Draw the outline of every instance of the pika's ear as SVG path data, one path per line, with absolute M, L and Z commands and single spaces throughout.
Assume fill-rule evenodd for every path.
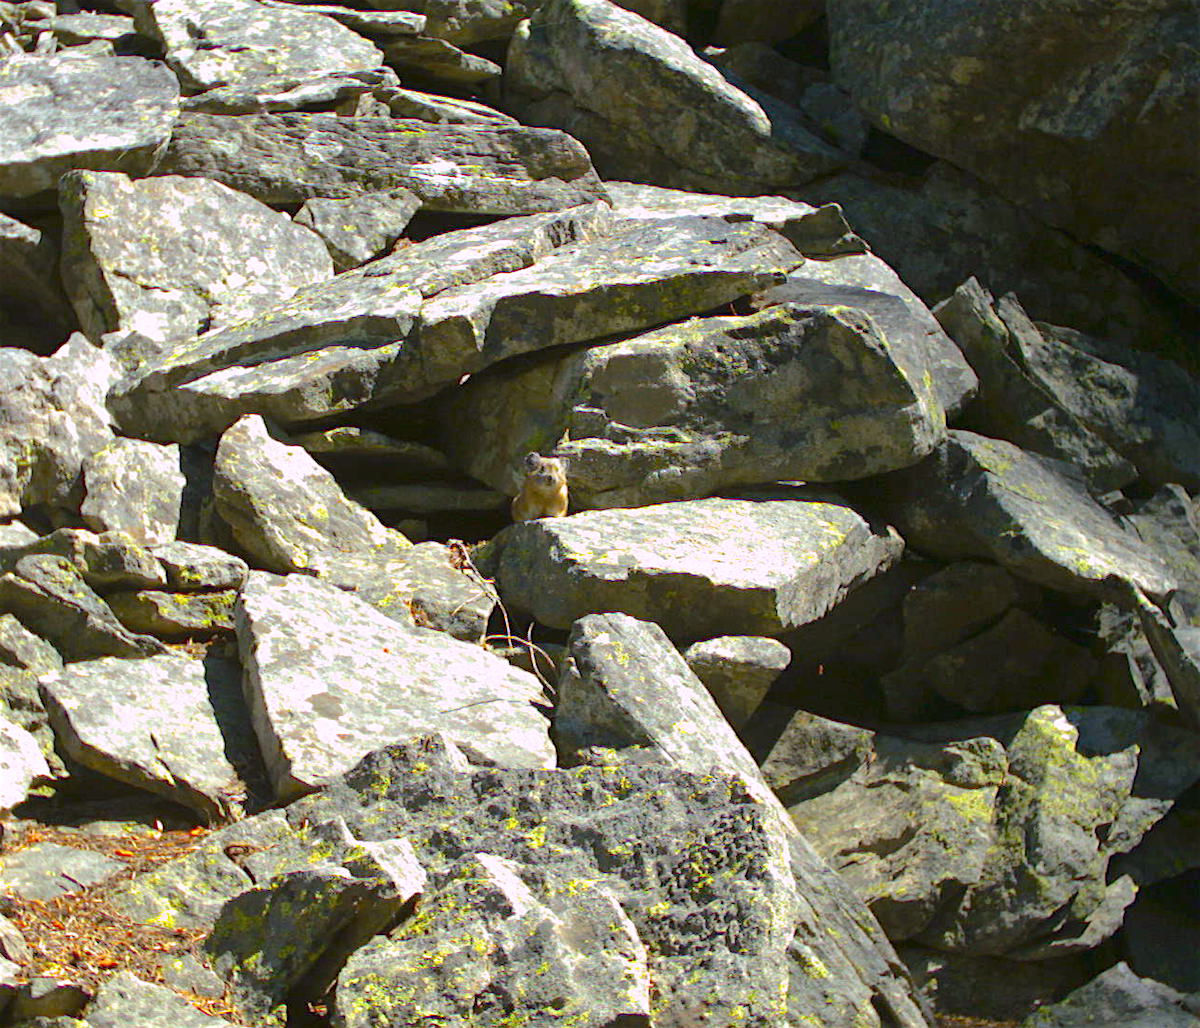
M 538 453 L 531 451 L 525 455 L 522 461 L 522 465 L 528 469 L 535 469 L 540 463 L 541 459 Z

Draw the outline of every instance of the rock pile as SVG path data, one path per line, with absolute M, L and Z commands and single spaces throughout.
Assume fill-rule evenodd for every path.
M 927 1028 L 941 1013 L 1021 1020 L 1040 1025 L 1200 1023 L 1200 505 L 1200 363 L 1187 329 L 1199 298 L 1196 19 L 1171 4 L 1084 14 L 1064 0 L 685 0 L 32 0 L 0 3 L 0 805 L 10 820 L 69 822 L 83 840 L 113 829 L 96 804 L 213 830 L 191 854 L 135 876 L 113 858 L 55 843 L 0 855 L 9 908 L 85 889 L 130 922 L 192 933 L 194 954 L 141 975 L 48 964 L 0 922 L 0 1020 L 32 1026 L 209 1025 Z M 528 452 L 558 456 L 568 469 L 570 514 L 507 524 Z M 189 1004 L 219 996 L 225 1019 Z

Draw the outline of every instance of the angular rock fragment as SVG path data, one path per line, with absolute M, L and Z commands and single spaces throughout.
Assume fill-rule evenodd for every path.
M 7 856 L 0 863 L 0 892 L 31 900 L 48 901 L 64 895 L 79 892 L 108 879 L 126 867 L 121 861 L 109 858 L 100 853 L 47 842 L 41 842 Z
M 418 35 L 423 31 L 426 19 L 424 14 L 408 9 L 391 9 L 385 4 L 366 4 L 367 7 L 382 7 L 377 10 L 341 5 L 296 2 L 296 0 L 267 0 L 274 6 L 284 6 L 288 9 L 322 15 L 330 18 L 370 39 L 386 39 L 391 37 Z M 421 6 L 423 0 L 394 0 L 393 7 L 397 3 L 407 3 L 411 6 Z
M 857 585 L 883 570 L 899 557 L 904 544 L 892 530 L 873 528 L 861 515 L 838 499 L 809 496 L 803 499 L 762 501 L 708 499 L 661 504 L 640 509 L 598 511 L 513 525 L 499 539 L 498 587 L 505 602 L 531 612 L 540 623 L 564 629 L 591 610 L 618 610 L 647 620 L 656 619 L 672 638 L 691 640 L 727 633 L 775 635 L 820 617 Z
M 204 1014 L 183 995 L 162 986 L 143 981 L 127 971 L 121 971 L 104 980 L 86 1009 L 86 1025 L 90 1028 L 126 1028 L 135 1024 L 143 1028 L 243 1028 L 227 1020 Z
M 484 41 L 509 39 L 521 20 L 533 13 L 539 5 L 538 0 L 423 0 L 423 7 L 426 17 L 425 33 L 464 46 Z
M 250 756 L 235 749 L 251 744 L 244 711 L 238 724 L 239 687 L 236 667 L 213 656 L 203 661 L 169 654 L 141 660 L 105 659 L 74 664 L 42 678 L 40 686 L 55 734 L 72 758 L 101 774 L 173 800 L 196 811 L 207 820 L 220 820 L 234 812 L 243 788 L 232 760 L 245 764 Z
M 55 670 L 62 667 L 62 659 L 49 643 L 29 631 L 10 613 L 0 614 L 0 665 L 42 672 Z
M 379 256 L 392 248 L 421 204 L 419 198 L 405 188 L 388 193 L 370 194 L 344 199 L 315 198 L 306 201 L 294 219 L 296 223 L 312 230 L 322 239 L 338 271 L 350 270 Z
M 442 418 L 448 452 L 472 475 L 512 495 L 517 492 L 520 460 L 526 452 L 551 450 L 566 461 L 572 500 L 581 507 L 626 507 L 703 496 L 732 485 L 788 480 L 844 482 L 915 463 L 934 448 L 945 429 L 942 408 L 896 364 L 886 339 L 869 316 L 786 303 L 749 316 L 694 319 L 617 342 L 477 379 L 448 397 Z
M 712 695 L 722 713 L 735 729 L 740 728 L 750 718 L 775 680 L 791 661 L 791 653 L 785 645 L 777 640 L 750 636 L 725 636 L 694 643 L 681 653 L 688 665 Z
M 218 86 L 272 76 L 287 76 L 299 79 L 324 73 L 375 69 L 381 62 L 381 53 L 372 43 L 328 17 L 286 4 L 270 5 L 243 0 L 133 0 L 138 30 L 164 44 L 167 62 L 179 77 L 187 92 L 196 93 Z
M 383 742 L 441 730 L 480 757 L 501 766 L 534 767 L 554 765 L 545 719 L 535 704 L 543 702 L 539 680 L 479 648 L 430 630 L 403 627 L 353 596 L 303 576 L 278 577 L 252 572 L 239 600 L 237 628 L 246 674 L 247 696 L 272 781 L 280 799 L 290 799 L 321 786 Z
M 318 571 L 331 560 L 353 554 L 383 558 L 397 556 L 411 545 L 401 534 L 382 525 L 370 512 L 346 498 L 331 475 L 314 462 L 302 448 L 289 446 L 272 438 L 261 416 L 248 415 L 223 434 L 215 463 L 214 491 L 218 510 L 246 552 L 262 567 L 285 573 L 299 570 Z
M 516 120 L 501 112 L 478 102 L 466 99 L 440 96 L 409 89 L 384 87 L 376 90 L 374 96 L 387 105 L 393 117 L 401 119 L 414 119 L 439 124 L 474 124 L 515 125 L 519 124 Z
M 395 89 L 396 76 L 388 68 L 380 70 L 323 74 L 299 81 L 291 76 L 257 78 L 225 86 L 219 86 L 183 99 L 180 104 L 184 111 L 218 115 L 232 115 L 293 112 L 357 111 L 360 104 L 380 88 Z
M 117 619 L 131 631 L 170 640 L 179 640 L 194 636 L 209 636 L 217 634 L 232 634 L 234 630 L 234 610 L 237 594 L 234 590 L 203 592 L 173 593 L 154 590 L 109 594 L 107 602 Z
M 64 216 L 63 271 L 80 324 L 95 339 L 109 332 L 136 332 L 153 341 L 180 339 L 250 317 L 259 310 L 285 300 L 302 287 L 332 277 L 333 266 L 321 241 L 311 232 L 256 201 L 217 182 L 169 175 L 135 181 L 117 173 L 79 172 L 64 179 L 59 197 Z
M 485 58 L 462 50 L 446 40 L 424 36 L 414 36 L 394 40 L 384 46 L 385 61 L 407 81 L 414 79 L 419 82 L 435 84 L 443 89 L 478 88 L 491 81 L 498 80 L 503 70 L 499 65 Z
M 270 205 L 301 203 L 313 197 L 347 197 L 405 187 L 417 195 L 427 209 L 501 215 L 528 214 L 562 209 L 604 198 L 604 190 L 582 145 L 562 131 L 511 125 L 435 125 L 425 121 L 362 117 L 343 118 L 325 114 L 265 114 L 229 117 L 189 113 L 181 117 L 158 169 L 162 173 L 204 177 L 222 182 Z
M 605 178 L 648 180 L 660 185 L 711 192 L 756 195 L 799 186 L 809 179 L 839 169 L 848 158 L 808 131 L 784 106 L 757 101 L 729 82 L 680 38 L 605 0 L 550 0 L 517 30 L 510 45 L 506 70 L 506 96 L 509 107 L 530 124 L 558 124 L 585 143 Z
M 153 555 L 165 571 L 165 584 L 174 590 L 183 591 L 218 590 L 239 589 L 246 579 L 248 568 L 244 561 L 215 547 L 179 541 L 175 541 L 153 549 Z
M 25 799 L 31 785 L 38 779 L 50 779 L 51 771 L 36 739 L 28 732 L 5 718 L 0 718 L 0 811 L 7 811 Z
M 134 57 L 81 57 L 69 54 L 5 61 L 0 64 L 0 186 L 0 197 L 25 198 L 55 188 L 60 175 L 74 168 L 120 170 L 139 175 L 148 169 L 155 153 L 169 139 L 179 106 L 179 84 L 165 66 Z
M 1121 1026 L 1125 1028 L 1196 1028 L 1200 1023 L 1195 1001 L 1156 980 L 1136 975 L 1125 962 L 1120 962 L 1059 1002 L 1040 1009 L 1021 1023 L 1021 1028 L 1084 1028 L 1088 1026 Z
M 0 547 L 0 569 L 12 571 L 23 557 L 34 555 L 46 555 L 63 558 L 80 574 L 87 585 L 94 589 L 124 588 L 131 589 L 162 587 L 167 581 L 164 567 L 148 549 L 136 543 L 126 533 L 116 532 L 94 533 L 80 529 L 59 529 L 46 536 L 9 547 Z
M 136 439 L 116 439 L 90 457 L 83 466 L 85 497 L 80 508 L 84 520 L 98 532 L 116 531 L 124 533 L 136 544 L 151 546 L 172 542 L 178 532 L 185 481 L 180 465 L 179 446 L 165 446 Z

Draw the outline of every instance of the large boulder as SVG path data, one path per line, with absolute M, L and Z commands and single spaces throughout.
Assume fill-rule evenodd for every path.
M 135 544 L 150 546 L 174 542 L 179 529 L 182 503 L 186 481 L 180 466 L 180 454 L 178 445 L 165 446 L 141 440 L 118 438 L 94 454 L 85 462 L 83 470 L 85 497 L 79 510 L 85 521 L 99 533 L 114 531 L 124 532 Z
M 1200 76 L 1194 56 L 1200 33 L 1194 10 L 1188 4 L 1109 5 L 1082 13 L 1071 0 L 985 0 L 965 8 L 948 0 L 833 0 L 828 4 L 831 60 L 834 77 L 877 125 L 907 142 L 973 172 L 1047 221 L 1145 267 L 1193 301 L 1200 299 L 1200 211 L 1178 199 L 1200 192 L 1200 175 L 1191 136 L 1200 95 Z

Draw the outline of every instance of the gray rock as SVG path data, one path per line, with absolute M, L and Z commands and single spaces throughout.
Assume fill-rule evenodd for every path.
M 24 335 L 28 340 L 28 347 L 40 353 L 50 352 L 66 339 L 75 324 L 58 272 L 59 250 L 53 235 L 0 213 L 0 309 L 5 326 L 5 339 L 11 346 Z
M 39 686 L 57 738 L 74 760 L 102 774 L 183 804 L 210 821 L 227 817 L 235 810 L 244 787 L 231 760 L 245 760 L 233 750 L 239 687 L 237 669 L 215 657 L 201 661 L 169 653 L 143 660 L 106 659 L 74 664 L 42 678 Z
M 1173 198 L 1194 193 L 1200 185 L 1193 150 L 1184 142 L 1200 92 L 1190 49 L 1200 38 L 1192 12 L 1179 7 L 1110 7 L 1080 26 L 1073 4 L 1050 0 L 1018 10 L 1005 3 L 980 4 L 963 13 L 953 4 L 905 0 L 896 4 L 835 2 L 829 5 L 830 60 L 834 76 L 873 122 L 906 142 L 975 173 L 1052 224 L 1148 268 L 1194 302 L 1200 295 L 1197 211 L 1181 211 Z M 979 118 L 987 119 L 988 132 L 978 132 Z
M 325 73 L 375 69 L 381 62 L 381 53 L 372 43 L 332 19 L 289 5 L 269 5 L 241 0 L 133 0 L 134 12 L 139 31 L 163 43 L 167 63 L 175 71 L 187 92 L 196 93 L 218 86 L 271 76 L 290 76 L 298 79 Z
M 233 590 L 176 593 L 153 590 L 111 594 L 105 599 L 117 619 L 132 632 L 149 635 L 168 640 L 180 640 L 195 636 L 205 637 L 221 634 L 232 634 L 234 629 L 233 615 L 237 592 Z
M 1093 649 L 1099 664 L 1094 686 L 1097 700 L 1104 705 L 1134 708 L 1153 707 L 1167 714 L 1175 711 L 1176 703 L 1168 676 L 1156 658 L 1136 610 L 1125 610 L 1115 604 L 1102 604 L 1097 611 L 1090 627 L 1097 641 Z
M 38 534 L 22 522 L 14 520 L 0 523 L 0 552 L 8 551 L 12 547 L 22 546 L 30 542 L 34 542 L 39 538 Z
M 180 592 L 239 589 L 246 579 L 248 567 L 242 559 L 211 546 L 180 541 L 176 541 L 153 548 L 153 555 L 165 571 L 165 585 Z
M 316 198 L 306 201 L 295 217 L 295 222 L 310 229 L 322 239 L 338 271 L 350 270 L 388 252 L 401 236 L 412 216 L 421 205 L 420 199 L 407 189 L 399 189 L 388 193 L 369 194 L 343 199 Z
M 0 575 L 0 609 L 11 611 L 29 628 L 52 643 L 66 661 L 86 660 L 103 656 L 142 657 L 163 651 L 162 645 L 152 638 L 133 634 L 123 627 L 106 604 L 88 585 L 81 574 L 66 558 L 44 554 L 36 554 L 20 558 L 16 563 L 14 572 Z
M 384 558 L 397 556 L 411 545 L 401 534 L 384 526 L 370 512 L 346 498 L 331 475 L 299 447 L 289 446 L 272 437 L 261 416 L 248 415 L 224 433 L 217 451 L 214 485 L 217 508 L 242 547 L 259 566 L 284 573 L 297 570 L 318 571 L 331 559 L 354 554 Z
M 462 46 L 493 40 L 505 40 L 511 37 L 519 22 L 534 12 L 539 5 L 538 0 L 420 0 L 427 19 L 425 29 L 428 35 L 447 40 Z
M 84 519 L 96 532 L 122 532 L 137 544 L 151 546 L 172 542 L 178 533 L 185 480 L 180 465 L 179 446 L 165 446 L 140 440 L 122 438 L 115 440 L 89 457 L 83 467 L 85 497 L 79 510 Z
M 57 15 L 44 20 L 42 24 L 63 46 L 74 47 L 96 40 L 123 41 L 136 34 L 133 18 L 118 15 L 97 13 L 91 11 Z
M 260 310 L 287 299 L 300 288 L 330 278 L 334 269 L 323 244 L 312 232 L 262 204 L 221 184 L 201 179 L 166 176 L 135 181 L 116 173 L 78 172 L 64 179 L 59 197 L 64 216 L 63 274 L 82 326 L 95 339 L 108 332 L 136 332 L 155 342 L 189 337 L 211 328 L 244 320 Z
M 86 459 L 114 439 L 110 417 L 104 405 L 112 374 L 111 360 L 79 334 L 72 336 L 52 357 L 40 358 L 24 350 L 0 349 L 0 517 L 18 516 L 23 508 L 40 504 L 71 508 L 78 506 L 82 489 L 82 465 Z
M 904 543 L 891 529 L 873 528 L 860 514 L 835 498 L 808 495 L 801 499 L 764 501 L 709 499 L 661 504 L 640 509 L 599 511 L 514 524 L 499 537 L 498 586 L 504 602 L 528 611 L 542 624 L 564 628 L 591 611 L 608 609 L 658 621 L 671 637 L 687 641 L 728 633 L 775 635 L 820 617 L 859 584 L 883 570 L 899 557 Z
M 503 69 L 493 61 L 465 51 L 444 39 L 417 36 L 398 39 L 388 43 L 383 47 L 386 63 L 402 75 L 405 80 L 415 79 L 423 83 L 430 83 L 449 90 L 481 87 L 500 78 Z
M 90 991 L 80 985 L 49 976 L 33 976 L 20 986 L 6 1012 L 6 1016 L 19 1024 L 28 1018 L 66 1019 L 68 1028 L 77 1028 L 70 1020 L 72 1015 L 80 1013 L 90 998 Z M 61 1028 L 57 1020 L 50 1022 L 55 1028 Z
M 125 867 L 121 861 L 109 858 L 100 853 L 47 842 L 40 842 L 4 857 L 0 862 L 0 890 L 28 900 L 48 901 L 61 896 L 85 890 L 110 878 Z
M 1187 997 L 1153 979 L 1139 977 L 1122 961 L 1056 1004 L 1039 1010 L 1022 1022 L 1022 1028 L 1150 1028 L 1198 1028 L 1200 1017 L 1186 1006 Z
M 158 168 L 162 173 L 214 178 L 269 204 L 301 203 L 315 197 L 343 197 L 406 188 L 418 195 L 427 209 L 501 215 L 526 214 L 564 209 L 603 198 L 605 193 L 583 146 L 561 130 L 504 125 L 433 124 L 425 121 L 315 114 L 264 114 L 230 118 L 189 112 L 181 117 Z
M 725 636 L 694 643 L 681 653 L 689 666 L 713 697 L 724 716 L 735 729 L 741 728 L 755 711 L 773 683 L 791 660 L 791 651 L 782 643 L 773 639 L 749 636 Z
M 731 84 L 679 37 L 604 0 L 550 0 L 516 31 L 509 48 L 505 82 L 507 105 L 528 123 L 560 125 L 586 144 L 604 178 L 648 180 L 660 185 L 711 192 L 756 195 L 799 186 L 807 180 L 840 169 L 848 158 L 808 131 L 793 113 L 766 98 L 756 99 Z
M 51 772 L 35 738 L 28 732 L 4 718 L 0 718 L 0 810 L 7 811 L 25 799 L 31 785 L 39 779 L 50 779 Z
M 130 972 L 119 972 L 103 982 L 86 1009 L 87 1025 L 91 1028 L 127 1028 L 135 1024 L 142 1028 L 240 1028 L 225 1019 L 205 1015 L 183 996 L 170 989 L 140 980 Z
M 305 78 L 299 81 L 293 76 L 274 76 L 252 79 L 213 88 L 182 99 L 181 104 L 182 111 L 218 115 L 327 111 L 357 114 L 361 105 L 378 89 L 393 88 L 397 77 L 388 68 L 370 71 L 328 73 Z
M 179 84 L 165 66 L 134 57 L 83 57 L 68 55 L 11 59 L 0 63 L 0 88 L 10 100 L 0 110 L 0 196 L 23 198 L 54 188 L 61 174 L 75 168 L 120 170 L 139 175 L 148 169 L 157 149 L 169 139 L 178 110 Z
M 267 5 L 326 16 L 370 39 L 386 39 L 391 37 L 417 35 L 424 30 L 426 22 L 425 14 L 405 9 L 364 10 L 346 6 L 320 4 L 298 3 L 293 0 L 267 0 Z M 425 0 L 402 0 L 413 6 L 420 6 Z
M 349 490 L 350 497 L 372 511 L 403 511 L 415 514 L 428 514 L 442 512 L 478 512 L 499 511 L 509 507 L 509 500 L 504 494 L 467 481 L 462 483 L 371 485 L 354 487 Z
M 376 98 L 385 103 L 394 118 L 413 119 L 439 124 L 477 124 L 518 125 L 517 121 L 509 116 L 476 101 L 453 97 L 444 97 L 405 88 L 380 88 L 375 91 Z
M 970 361 L 980 380 L 979 392 L 960 425 L 986 435 L 1003 438 L 1025 448 L 1075 465 L 1086 474 L 1091 487 L 1099 493 L 1121 488 L 1137 478 L 1137 469 L 1065 407 L 1024 369 L 1021 337 L 1040 334 L 1012 296 L 997 303 L 973 277 L 958 287 L 954 294 L 935 308 L 936 317 Z
M 934 396 L 951 418 L 960 411 L 976 390 L 977 378 L 974 371 L 922 301 L 881 258 L 871 255 L 849 255 L 831 260 L 810 261 L 790 276 L 785 284 L 765 292 L 758 302 L 793 302 L 809 305 L 853 307 L 870 315 L 894 353 L 894 359 L 908 377 L 913 388 Z
M 1146 543 L 1164 556 L 1181 585 L 1196 593 L 1200 593 L 1200 506 L 1195 503 L 1184 488 L 1176 484 L 1167 484 L 1158 489 L 1155 494 L 1136 504 L 1134 511 L 1125 517 L 1125 521 Z
M 517 767 L 554 766 L 546 721 L 536 705 L 543 701 L 539 680 L 479 648 L 434 631 L 402 626 L 357 598 L 303 576 L 278 577 L 252 572 L 239 600 L 237 628 L 246 676 L 247 697 L 273 784 L 280 799 L 290 799 L 321 786 L 386 740 L 401 740 L 427 731 L 442 731 L 491 763 Z
M 551 450 L 567 464 L 572 499 L 577 507 L 625 507 L 704 496 L 728 486 L 781 480 L 842 481 L 866 477 L 916 463 L 933 449 L 944 432 L 944 415 L 936 400 L 916 387 L 895 362 L 886 339 L 868 315 L 787 304 L 746 316 L 694 319 L 638 336 L 475 380 L 449 396 L 442 413 L 446 449 L 472 475 L 513 496 L 518 490 L 520 461 L 525 452 Z
M 29 555 L 47 555 L 65 558 L 91 588 L 105 591 L 111 588 L 139 589 L 166 585 L 167 577 L 163 566 L 149 549 L 138 544 L 126 534 L 119 532 L 94 533 L 81 529 L 64 528 L 24 543 L 0 548 L 0 569 L 7 571 L 15 569 L 18 561 Z
M 1121 582 L 1129 582 L 1153 596 L 1166 596 L 1176 585 L 1163 560 L 1132 533 L 1125 530 L 1092 499 L 1069 465 L 1027 452 L 1010 443 L 952 429 L 946 443 L 922 465 L 896 474 L 890 510 L 909 544 L 942 558 L 983 557 L 992 559 L 1019 576 L 1063 592 L 1103 597 L 1122 593 Z
M 935 655 L 964 641 L 997 620 L 1013 605 L 1036 592 L 996 565 L 974 561 L 962 561 L 950 564 L 918 582 L 903 599 L 904 637 L 904 655 L 907 660 L 916 660 Z
M 52 671 L 62 667 L 62 659 L 51 645 L 41 638 L 28 630 L 10 613 L 0 614 L 0 665 L 40 672 Z

